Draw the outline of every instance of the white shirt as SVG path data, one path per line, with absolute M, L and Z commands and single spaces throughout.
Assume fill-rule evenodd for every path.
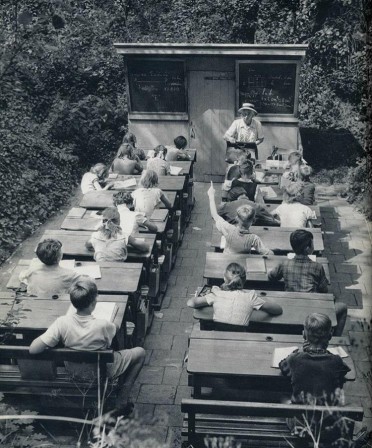
M 243 118 L 239 118 L 232 123 L 230 127 L 226 132 L 223 138 L 228 141 L 234 140 L 240 142 L 249 143 L 253 143 L 257 140 L 264 137 L 263 135 L 262 126 L 259 120 L 253 117 L 251 123 L 249 126 L 245 123 Z
M 153 213 L 155 208 L 157 208 L 161 202 L 162 190 L 158 188 L 146 188 L 140 187 L 131 193 L 134 200 L 135 211 L 138 212 L 144 213 L 147 218 L 150 219 Z
M 135 233 L 139 231 L 139 225 L 143 224 L 147 220 L 145 215 L 143 213 L 132 211 L 124 204 L 117 205 L 117 209 L 120 215 L 120 226 L 125 237 L 128 239 L 128 237 Z
M 154 157 L 147 160 L 147 170 L 151 170 L 155 171 L 158 175 L 159 176 L 163 176 L 169 174 L 170 170 L 170 167 L 168 162 L 158 157 Z
M 89 172 L 88 172 L 83 175 L 81 183 L 81 190 L 83 194 L 85 194 L 91 191 L 100 190 L 102 189 L 100 185 L 99 184 L 98 176 L 96 174 Z
M 75 313 L 58 317 L 48 329 L 47 331 L 40 336 L 41 340 L 50 347 L 54 347 L 61 341 L 65 347 L 78 350 L 96 350 L 107 349 L 111 344 L 112 340 L 116 333 L 116 328 L 114 324 L 104 319 L 97 319 L 91 315 L 86 316 L 82 316 Z
M 215 321 L 237 325 L 247 325 L 254 309 L 259 310 L 265 302 L 262 298 L 257 296 L 254 290 L 243 290 L 225 291 L 216 286 L 213 286 L 211 292 L 204 297 L 209 305 L 213 305 L 213 320 Z
M 307 226 L 307 222 L 312 219 L 313 213 L 311 209 L 307 206 L 297 202 L 288 204 L 284 202 L 276 208 L 272 213 L 278 215 L 280 219 L 281 227 L 287 227 L 302 228 Z

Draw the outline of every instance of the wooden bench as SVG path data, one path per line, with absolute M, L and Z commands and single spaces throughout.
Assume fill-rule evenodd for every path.
M 28 346 L 0 345 L 0 358 L 2 362 L 0 366 L 0 391 L 6 394 L 13 395 L 35 397 L 39 401 L 45 400 L 47 407 L 66 407 L 89 408 L 101 402 L 105 388 L 107 364 L 113 362 L 114 356 L 112 350 L 89 351 L 74 350 L 65 348 L 50 349 L 40 355 L 30 355 Z M 72 362 L 94 364 L 99 368 L 99 381 L 90 378 L 86 380 L 74 378 L 69 374 L 64 365 L 65 361 Z M 114 398 L 117 385 L 110 383 L 107 388 L 104 400 L 107 405 Z
M 268 447 L 272 448 L 287 447 L 313 447 L 314 443 L 308 438 L 300 438 L 291 434 L 285 418 L 295 418 L 304 425 L 304 416 L 309 423 L 312 418 L 318 419 L 327 412 L 332 413 L 337 419 L 341 419 L 346 426 L 347 436 L 351 440 L 353 436 L 355 421 L 361 421 L 363 417 L 363 408 L 355 406 L 337 407 L 308 406 L 304 405 L 263 403 L 186 399 L 182 399 L 181 410 L 185 415 L 183 423 L 182 434 L 187 440 L 187 444 L 194 448 L 205 447 L 203 440 L 207 436 L 231 436 L 245 447 L 256 448 Z M 321 438 L 321 447 L 330 447 L 330 440 L 323 432 Z

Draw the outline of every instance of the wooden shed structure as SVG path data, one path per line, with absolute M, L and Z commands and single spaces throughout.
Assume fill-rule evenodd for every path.
M 289 152 L 300 148 L 297 113 L 298 109 L 299 75 L 301 62 L 305 55 L 306 45 L 213 44 L 153 43 L 114 43 L 116 51 L 125 56 L 129 113 L 129 130 L 136 135 L 139 147 L 152 148 L 159 144 L 172 145 L 175 137 L 181 134 L 188 139 L 188 147 L 197 149 L 197 163 L 194 171 L 196 180 L 207 181 L 211 179 L 220 180 L 225 172 L 226 143 L 223 139 L 224 134 L 238 114 L 238 109 L 243 102 L 250 102 L 254 104 L 263 127 L 265 139 L 259 147 L 259 159 L 270 156 L 273 144 Z

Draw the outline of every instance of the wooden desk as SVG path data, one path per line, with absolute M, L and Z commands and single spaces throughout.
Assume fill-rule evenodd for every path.
M 99 293 L 106 294 L 134 294 L 139 290 L 143 264 L 142 263 L 102 262 L 100 263 L 84 261 L 86 262 L 80 262 L 82 266 L 87 266 L 95 264 L 99 264 L 101 272 L 101 278 L 95 280 Z M 7 288 L 12 289 L 16 289 L 20 287 L 19 275 L 23 270 L 27 269 L 31 261 L 30 259 L 21 259 L 12 272 L 11 277 L 7 284 Z
M 309 205 L 308 207 L 315 213 L 316 217 L 316 218 L 311 220 L 312 223 L 314 227 L 321 227 L 322 224 L 320 207 L 317 205 Z M 281 204 L 275 203 L 265 203 L 265 206 L 267 210 L 271 213 Z
M 267 275 L 267 273 L 275 267 L 282 261 L 288 258 L 284 256 L 270 255 L 265 256 L 248 254 L 229 254 L 214 252 L 206 252 L 206 262 L 203 276 L 211 286 L 214 284 L 218 285 L 222 284 L 224 272 L 228 264 L 234 262 L 240 263 L 247 271 L 247 285 L 249 285 L 253 282 L 265 282 L 265 288 L 270 285 L 277 290 L 279 282 L 269 282 Z M 323 265 L 327 278 L 330 279 L 328 260 L 322 257 L 320 257 L 316 260 Z M 264 259 L 265 268 L 264 272 L 257 271 L 255 264 L 257 265 L 256 260 L 260 260 Z M 252 270 L 248 269 L 250 264 L 252 266 Z M 282 280 L 280 283 L 283 284 Z
M 296 346 L 300 347 L 303 342 L 302 336 L 292 335 L 284 335 L 225 332 L 193 332 L 190 337 L 187 371 L 191 376 L 191 382 L 194 388 L 194 398 L 200 397 L 202 386 L 210 387 L 215 379 L 220 378 L 236 381 L 235 387 L 243 389 L 260 388 L 264 390 L 281 390 L 285 388 L 290 389 L 290 380 L 282 375 L 279 369 L 271 367 L 273 352 L 276 347 Z M 331 338 L 330 347 L 342 345 L 346 352 L 350 344 L 347 338 Z M 346 378 L 351 381 L 355 379 L 355 370 L 353 362 L 350 356 L 343 360 L 351 369 Z
M 87 249 L 85 245 L 86 241 L 90 239 L 92 232 L 57 230 L 46 230 L 40 240 L 41 241 L 48 238 L 58 239 L 63 245 L 62 249 L 64 256 L 80 258 L 93 258 L 94 252 Z M 128 261 L 135 261 L 146 262 L 150 259 L 156 239 L 156 234 L 143 233 L 143 234 L 134 235 L 138 238 L 142 238 L 149 245 L 150 249 L 144 253 L 139 253 L 129 246 L 128 247 Z
M 193 163 L 190 161 L 173 161 L 168 163 L 170 166 L 174 166 L 182 169 L 178 175 L 181 176 L 191 176 L 192 178 L 192 168 Z M 144 169 L 147 169 L 147 161 L 141 161 L 141 163 Z
M 297 229 L 292 228 L 280 227 L 270 226 L 272 227 L 250 226 L 250 232 L 260 237 L 265 246 L 275 252 L 294 252 L 290 244 L 290 234 Z M 321 229 L 317 228 L 305 228 L 314 235 L 314 254 L 319 255 L 324 250 L 324 246 Z M 211 246 L 215 248 L 215 250 L 222 250 L 221 245 L 221 239 L 222 235 L 214 225 L 211 242 Z
M 104 191 L 96 191 L 85 194 L 80 202 L 79 206 L 83 208 L 92 209 L 103 209 L 114 206 L 113 201 L 113 195 L 117 192 L 114 190 L 106 190 Z M 174 191 L 167 191 L 165 194 L 171 203 L 172 209 L 176 208 L 177 202 L 177 193 Z M 163 203 L 161 203 L 159 209 L 165 209 Z
M 267 318 L 263 321 L 257 321 L 255 318 L 255 310 L 252 314 L 249 325 L 246 327 L 248 331 L 260 331 L 288 334 L 302 334 L 304 321 L 309 314 L 313 312 L 320 312 L 330 317 L 333 326 L 336 326 L 337 322 L 336 318 L 333 294 L 310 293 L 260 290 L 256 290 L 257 295 L 270 302 L 276 303 L 282 307 L 283 313 L 278 316 L 267 315 Z M 194 309 L 194 318 L 200 320 L 200 328 L 203 329 L 213 328 L 213 306 L 209 306 L 202 308 Z
M 265 185 L 261 185 L 259 184 L 257 188 L 261 191 L 263 197 L 265 202 L 268 203 L 274 203 L 278 204 L 282 203 L 283 199 L 283 193 L 281 189 L 280 190 L 279 185 L 270 185 L 270 186 L 273 190 L 275 194 L 275 196 L 271 196 L 265 195 L 264 191 L 262 189 L 263 186 L 265 189 Z
M 162 190 L 166 192 L 170 191 L 174 191 L 180 194 L 180 193 L 184 191 L 186 187 L 186 180 L 185 176 L 167 176 L 158 176 L 159 182 L 158 187 Z M 139 183 L 140 175 L 118 175 L 117 179 L 111 179 L 114 185 L 113 188 L 115 190 L 124 190 L 133 191 L 138 187 Z M 122 182 L 131 178 L 135 178 L 138 185 L 127 188 L 123 188 L 115 184 L 118 182 Z
M 195 149 L 186 149 L 182 151 L 189 156 L 191 162 L 196 162 L 197 158 L 197 150 Z M 149 148 L 148 150 L 144 150 L 147 156 L 148 151 L 149 153 Z M 171 163 L 175 163 L 173 162 L 168 162 Z
M 37 299 L 33 297 L 9 300 L 0 302 L 0 321 L 6 321 L 9 317 L 9 311 L 13 316 L 12 332 L 21 335 L 16 339 L 27 339 L 29 341 L 48 328 L 58 317 L 65 315 L 71 304 L 70 300 L 67 300 L 67 296 L 63 296 L 55 300 L 51 299 Z M 125 330 L 124 317 L 128 303 L 128 296 L 123 295 L 121 296 L 99 296 L 97 301 L 114 302 L 118 304 L 118 310 L 114 320 L 115 325 L 120 329 L 117 335 L 120 348 L 124 348 L 124 334 L 120 334 Z M 5 332 L 10 328 L 1 325 L 0 332 Z
M 67 215 L 61 225 L 61 229 L 79 231 L 95 231 L 102 224 L 102 218 L 97 215 L 98 210 L 88 210 L 84 208 L 73 207 Z M 150 222 L 156 225 L 158 229 L 157 235 L 160 237 L 166 230 L 168 223 L 169 211 L 166 209 L 156 209 L 151 217 Z M 139 227 L 139 233 L 150 233 L 147 228 Z

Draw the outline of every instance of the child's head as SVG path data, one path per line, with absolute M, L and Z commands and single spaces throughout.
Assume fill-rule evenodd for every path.
M 290 238 L 290 243 L 293 250 L 297 255 L 310 255 L 313 251 L 313 234 L 309 231 L 302 229 L 298 229 L 291 233 Z
M 237 263 L 230 263 L 227 267 L 224 274 L 224 284 L 222 285 L 222 289 L 227 290 L 232 290 L 243 289 L 246 281 L 246 272 L 243 266 Z
M 139 182 L 142 187 L 147 188 L 152 188 L 157 186 L 158 184 L 158 176 L 156 172 L 152 170 L 145 170 L 142 174 Z
M 86 276 L 82 276 L 75 282 L 74 282 L 69 291 L 70 295 L 70 299 L 73 306 L 79 311 L 84 310 L 91 306 L 92 306 L 91 312 L 93 311 L 98 293 L 96 284 L 90 277 Z
M 302 163 L 302 154 L 298 151 L 293 151 L 295 152 L 291 152 L 288 157 L 288 161 L 290 165 L 290 166 L 299 165 Z
M 237 214 L 236 219 L 238 223 L 239 224 L 246 228 L 249 228 L 252 224 L 255 218 L 256 213 L 256 209 L 253 206 L 249 205 L 241 205 L 237 210 Z
M 254 172 L 254 166 L 252 161 L 248 159 L 246 159 L 239 164 L 239 168 L 241 176 L 244 178 L 250 178 L 253 176 Z
M 127 207 L 131 207 L 133 204 L 133 198 L 130 192 L 123 191 L 119 191 L 115 193 L 113 197 L 113 202 L 115 206 L 117 206 L 123 204 L 127 205 Z
M 292 182 L 284 189 L 283 196 L 283 202 L 290 204 L 291 203 L 298 202 L 301 196 L 302 192 L 303 185 L 300 184 L 302 183 L 296 182 Z
M 154 148 L 154 157 L 159 157 L 165 159 L 167 152 L 167 148 L 163 145 L 158 145 L 158 146 Z
M 127 132 L 123 138 L 122 144 L 126 143 L 130 143 L 134 148 L 136 144 L 136 137 L 133 133 Z
M 174 143 L 177 149 L 185 149 L 187 145 L 187 139 L 183 136 L 178 136 L 174 139 Z
M 62 257 L 62 244 L 59 240 L 53 239 L 46 239 L 38 244 L 36 251 L 37 256 L 42 263 L 49 266 L 58 264 Z
M 120 223 L 120 215 L 116 207 L 110 207 L 103 210 L 102 216 L 102 225 L 99 229 L 108 239 L 116 237 L 121 230 Z
M 97 163 L 97 164 L 91 167 L 90 172 L 97 175 L 100 179 L 106 178 L 108 175 L 108 168 L 102 163 Z
M 304 181 L 308 181 L 311 179 L 309 179 L 311 175 L 313 170 L 312 169 L 310 166 L 304 164 L 299 166 L 299 172 L 300 180 Z
M 304 325 L 304 336 L 305 340 L 312 344 L 326 348 L 328 345 L 328 343 L 332 336 L 332 324 L 330 319 L 327 315 L 319 313 L 312 313 L 306 317 Z
M 134 157 L 134 148 L 131 144 L 127 143 L 123 143 L 120 147 L 117 156 L 118 158 L 122 158 L 126 157 L 132 160 Z
M 241 153 L 243 154 L 238 155 L 237 160 L 237 165 L 242 166 L 246 165 L 247 164 L 252 163 L 251 155 L 249 152 L 248 155 L 245 151 Z
M 233 187 L 228 193 L 228 200 L 230 201 L 234 201 L 240 199 L 244 199 L 242 198 L 248 199 L 247 193 L 245 189 L 242 187 Z

